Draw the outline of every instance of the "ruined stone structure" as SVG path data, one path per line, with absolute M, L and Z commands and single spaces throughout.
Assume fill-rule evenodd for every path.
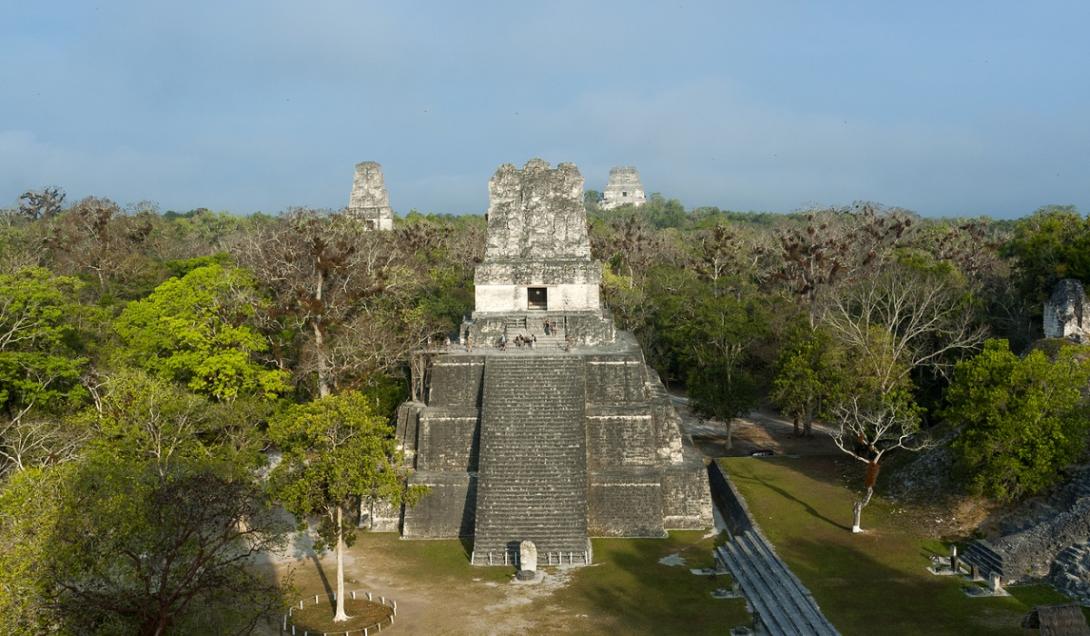
M 381 165 L 376 162 L 367 161 L 356 164 L 353 186 L 348 207 L 348 214 L 364 220 L 370 229 L 385 230 L 393 230 L 393 214 L 389 204 L 388 194 L 385 186 Z
M 1044 334 L 1046 338 L 1064 338 L 1083 343 L 1090 341 L 1090 305 L 1081 282 L 1074 279 L 1063 279 L 1056 284 L 1048 301 L 1044 304 L 1043 319 Z
M 641 349 L 630 334 L 615 330 L 599 299 L 600 264 L 591 261 L 580 175 L 575 166 L 532 160 L 523 169 L 502 165 L 491 180 L 486 257 L 476 271 L 476 312 L 462 325 L 459 342 L 443 350 L 418 352 L 413 365 L 413 397 L 399 409 L 397 436 L 415 471 L 410 482 L 431 487 L 421 502 L 402 512 L 401 529 L 404 538 L 473 537 L 472 562 L 477 565 L 517 565 L 520 542 L 533 541 L 539 565 L 591 563 L 590 536 L 661 537 L 670 528 L 700 528 L 710 526 L 711 506 L 704 461 L 681 430 L 680 421 L 657 375 L 645 363 Z M 535 341 L 533 346 L 515 346 L 524 339 Z
M 599 206 L 603 209 L 611 209 L 628 204 L 637 206 L 643 205 L 646 201 L 645 193 L 637 169 L 631 166 L 614 167 L 610 170 L 608 183 L 603 193 L 603 200 Z
M 1090 601 L 1090 583 L 1071 586 L 1072 580 L 1085 577 L 1090 559 L 1083 561 L 1083 555 L 1090 555 L 1090 469 L 1083 469 L 1036 507 L 1037 514 L 1013 527 L 1008 528 L 994 541 L 978 540 L 969 545 L 962 557 L 963 561 L 976 566 L 985 577 L 995 572 L 1006 582 L 1014 582 L 1048 575 L 1071 595 Z

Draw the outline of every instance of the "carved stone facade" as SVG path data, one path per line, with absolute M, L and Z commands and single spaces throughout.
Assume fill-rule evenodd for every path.
M 486 257 L 476 272 L 476 312 L 461 328 L 460 341 L 443 350 L 419 352 L 413 360 L 413 398 L 399 409 L 397 437 L 415 470 L 410 483 L 429 486 L 429 493 L 418 504 L 403 511 L 401 530 L 405 538 L 472 537 L 474 565 L 517 565 L 520 542 L 533 541 L 539 565 L 582 565 L 592 562 L 589 536 L 662 537 L 667 529 L 708 527 L 711 522 L 711 503 L 704 460 L 680 427 L 680 420 L 658 376 L 646 364 L 640 347 L 630 333 L 617 331 L 598 301 L 601 266 L 591 260 L 582 195 L 582 179 L 575 166 L 532 160 L 523 169 L 502 165 L 491 180 Z
M 356 164 L 353 186 L 348 207 L 348 214 L 364 220 L 370 229 L 383 230 L 393 230 L 393 215 L 384 181 L 381 165 L 376 162 L 367 161 Z
M 501 165 L 489 182 L 490 202 L 487 218 L 488 236 L 484 260 L 475 271 L 475 315 L 532 311 L 599 311 L 601 266 L 591 261 L 585 209 L 582 201 L 583 179 L 574 164 L 560 164 L 554 169 L 539 158 L 528 162 L 521 170 L 510 164 Z
M 1043 319 L 1044 334 L 1046 338 L 1064 338 L 1083 343 L 1090 341 L 1090 305 L 1081 282 L 1074 279 L 1063 279 L 1056 284 L 1048 301 L 1044 304 Z
M 608 183 L 603 193 L 603 200 L 600 207 L 607 210 L 626 205 L 640 206 L 646 202 L 645 193 L 641 182 L 639 173 L 635 167 L 629 166 L 614 167 L 610 170 Z

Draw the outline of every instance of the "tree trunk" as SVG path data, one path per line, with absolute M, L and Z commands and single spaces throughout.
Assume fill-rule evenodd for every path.
M 794 436 L 799 437 L 801 432 L 800 429 L 800 415 L 796 412 L 793 417 L 793 422 Z
M 733 420 L 729 418 L 726 422 L 726 449 L 733 449 L 733 442 L 732 438 L 733 430 Z
M 315 342 L 315 352 L 317 360 L 317 383 L 320 398 L 328 397 L 331 393 L 327 363 L 325 354 L 324 337 L 320 324 L 316 321 L 313 325 L 313 330 Z
M 336 510 L 337 524 L 336 554 L 337 562 L 337 573 L 336 606 L 334 618 L 334 622 L 340 622 L 347 621 L 350 617 L 346 614 L 345 607 L 344 578 L 343 557 L 344 545 L 343 540 L 342 507 L 338 505 Z
M 312 325 L 315 341 L 315 352 L 317 360 L 317 381 L 320 398 L 328 397 L 331 393 L 329 378 L 328 361 L 326 355 L 322 319 L 323 313 L 318 313 L 313 320 Z M 319 270 L 314 298 L 320 308 L 323 302 L 324 272 Z
M 872 461 L 867 464 L 866 487 L 866 493 L 863 499 L 856 501 L 853 505 L 853 518 L 852 533 L 863 533 L 861 526 L 861 516 L 863 508 L 868 505 L 872 497 L 879 469 L 879 465 L 877 461 Z

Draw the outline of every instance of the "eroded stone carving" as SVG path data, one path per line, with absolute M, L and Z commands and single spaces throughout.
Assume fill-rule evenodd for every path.
M 1043 321 L 1044 335 L 1048 338 L 1065 338 L 1078 342 L 1087 342 L 1090 328 L 1090 303 L 1087 299 L 1082 283 L 1074 279 L 1063 279 L 1056 284 L 1048 301 L 1044 304 Z
M 608 183 L 603 193 L 603 199 L 599 207 L 607 210 L 616 208 L 623 205 L 631 205 L 638 206 L 643 205 L 646 201 L 645 193 L 637 169 L 632 166 L 615 167 L 610 170 Z
M 600 305 L 601 265 L 591 260 L 585 208 L 582 198 L 583 178 L 574 164 L 561 163 L 555 169 L 541 159 L 531 159 L 521 170 L 509 164 L 501 165 L 489 182 L 488 236 L 484 260 L 475 270 L 475 304 L 477 314 L 525 311 L 536 309 L 551 311 L 599 311 Z
M 356 164 L 353 186 L 348 207 L 348 214 L 364 220 L 368 225 L 370 229 L 385 230 L 393 230 L 393 214 L 389 204 L 388 193 L 385 186 L 381 165 L 376 162 L 367 161 Z

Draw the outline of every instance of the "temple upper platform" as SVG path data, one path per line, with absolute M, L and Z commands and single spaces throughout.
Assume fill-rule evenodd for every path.
M 555 169 L 541 159 L 531 159 L 521 170 L 510 164 L 501 165 L 489 182 L 490 203 L 487 216 L 488 235 L 484 260 L 475 270 L 475 316 L 528 312 L 598 312 L 601 308 L 600 298 L 601 264 L 591 260 L 590 245 L 583 196 L 583 178 L 575 164 L 561 163 Z

